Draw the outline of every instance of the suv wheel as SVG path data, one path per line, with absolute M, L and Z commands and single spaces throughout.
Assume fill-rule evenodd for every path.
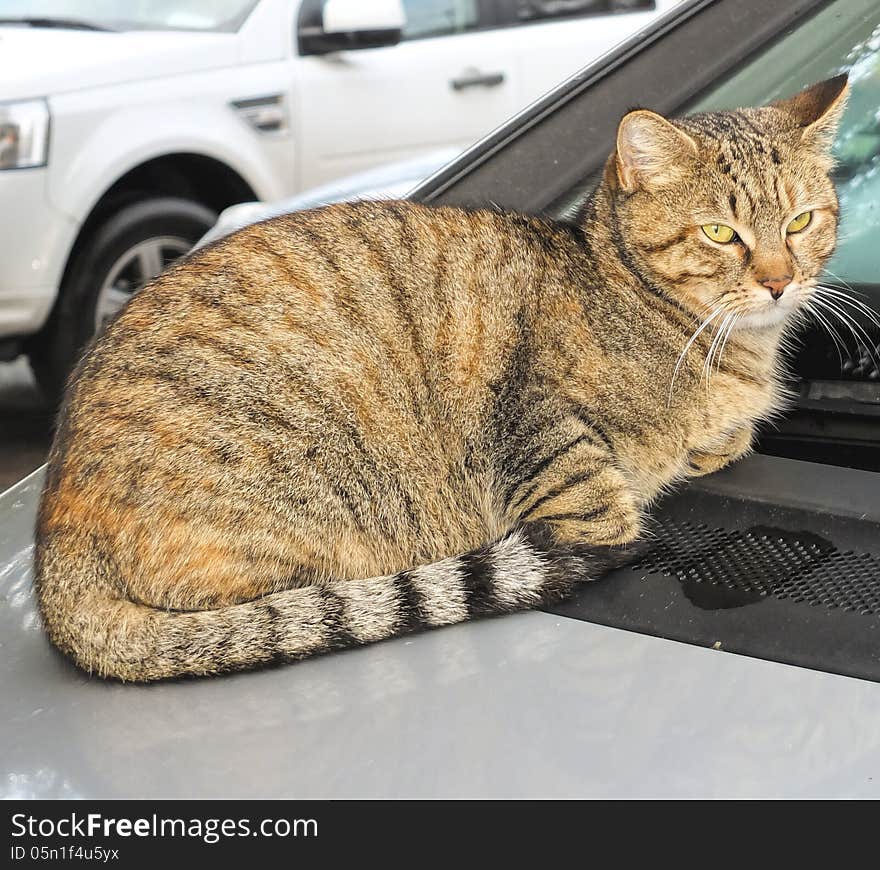
M 37 380 L 49 400 L 55 404 L 59 400 L 67 378 L 82 351 L 93 337 L 99 334 L 141 287 L 190 250 L 192 246 L 216 222 L 216 214 L 209 209 L 190 200 L 164 197 L 138 201 L 110 213 L 83 244 L 66 272 L 55 307 L 45 327 L 29 344 L 28 355 Z

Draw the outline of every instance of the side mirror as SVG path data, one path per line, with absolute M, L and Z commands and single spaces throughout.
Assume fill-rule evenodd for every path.
M 301 55 L 317 55 L 346 50 L 354 50 L 394 45 L 400 41 L 406 21 L 402 0 L 326 0 L 322 3 L 304 3 L 299 19 L 298 30 L 299 51 Z

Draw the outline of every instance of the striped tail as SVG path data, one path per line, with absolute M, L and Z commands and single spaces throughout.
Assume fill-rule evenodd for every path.
M 616 561 L 605 548 L 564 549 L 550 546 L 545 535 L 518 530 L 496 542 L 465 555 L 447 558 L 432 564 L 391 575 L 290 589 L 249 602 L 213 610 L 171 611 L 149 607 L 109 593 L 110 584 L 94 576 L 53 583 L 53 561 L 49 552 L 41 561 L 37 586 L 44 622 L 54 643 L 85 669 L 105 677 L 141 682 L 191 675 L 209 675 L 252 668 L 272 662 L 291 661 L 334 650 L 375 642 L 426 628 L 454 624 L 476 616 L 495 615 L 533 608 L 563 596 L 578 582 L 599 577 Z

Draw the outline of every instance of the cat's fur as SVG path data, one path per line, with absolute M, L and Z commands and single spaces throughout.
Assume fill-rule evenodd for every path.
M 401 202 L 337 205 L 252 225 L 171 269 L 138 295 L 83 359 L 72 378 L 50 459 L 38 524 L 35 588 L 51 640 L 84 668 L 104 676 L 137 681 L 235 670 L 538 604 L 600 574 L 639 537 L 647 506 L 671 483 L 721 467 L 749 451 L 754 424 L 779 408 L 778 351 L 783 330 L 835 245 L 837 201 L 828 177 L 830 140 L 843 104 L 846 82 L 839 77 L 770 107 L 668 121 L 641 109 L 623 117 L 614 153 L 579 228 L 515 214 L 427 207 Z M 701 321 L 716 307 L 742 315 L 707 374 L 705 364 L 716 333 L 707 327 L 680 356 Z M 737 227 L 747 245 L 718 246 L 701 236 L 700 225 L 714 220 Z M 809 230 L 787 240 L 781 226 L 809 206 L 816 215 Z M 784 274 L 795 278 L 778 303 L 758 282 Z

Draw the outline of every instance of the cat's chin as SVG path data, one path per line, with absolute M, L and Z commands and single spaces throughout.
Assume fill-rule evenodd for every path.
M 739 315 L 735 325 L 735 330 L 758 330 L 778 328 L 787 320 L 794 310 L 791 306 L 775 305 L 758 310 Z

